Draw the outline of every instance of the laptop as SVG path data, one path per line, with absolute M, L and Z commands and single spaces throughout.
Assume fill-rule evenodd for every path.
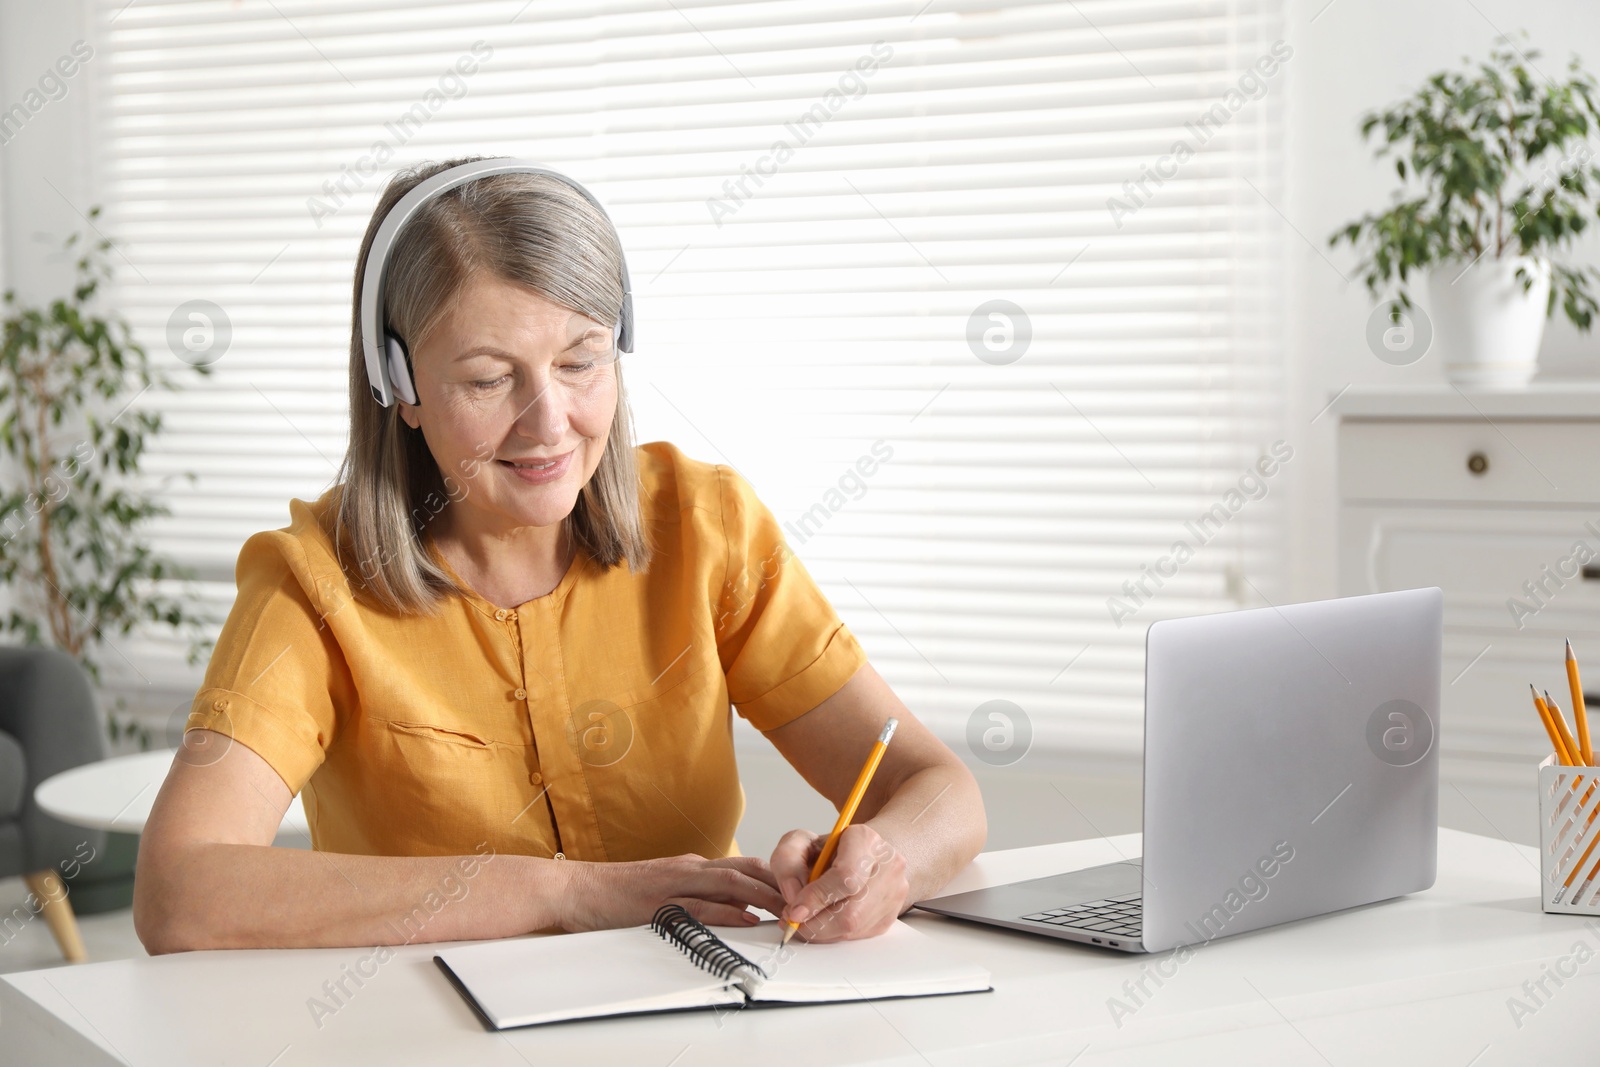
M 1159 952 L 1422 891 L 1435 883 L 1443 595 L 1437 586 L 1153 622 L 1146 637 L 1142 856 L 1082 870 L 924 900 L 916 906 L 938 914 L 1126 952 Z

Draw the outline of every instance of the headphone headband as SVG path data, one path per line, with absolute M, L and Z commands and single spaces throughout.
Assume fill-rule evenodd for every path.
M 411 382 L 395 383 L 385 353 L 391 339 L 382 322 L 383 296 L 388 263 L 396 237 L 429 199 L 481 177 L 507 173 L 537 173 L 558 178 L 578 191 L 597 208 L 616 234 L 615 226 L 603 205 L 586 187 L 568 175 L 532 161 L 507 157 L 471 161 L 442 171 L 413 186 L 385 215 L 370 245 L 364 266 L 359 314 L 359 324 L 368 378 L 374 399 L 383 407 L 391 406 L 398 391 L 401 399 L 415 403 Z M 630 277 L 618 238 L 623 296 L 621 313 L 614 332 L 619 351 L 633 352 L 633 318 Z M 403 349 L 396 337 L 394 348 Z M 407 368 L 395 367 L 397 373 Z

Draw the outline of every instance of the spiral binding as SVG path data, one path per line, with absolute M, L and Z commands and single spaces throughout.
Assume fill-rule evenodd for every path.
M 726 944 L 679 904 L 663 904 L 654 915 L 649 926 L 659 935 L 673 943 L 694 961 L 695 965 L 722 979 L 728 979 L 739 967 L 747 968 L 765 978 L 770 977 L 762 968 Z

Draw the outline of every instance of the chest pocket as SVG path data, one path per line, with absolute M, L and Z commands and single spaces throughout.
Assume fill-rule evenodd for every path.
M 409 722 L 390 720 L 374 720 L 386 724 L 390 730 L 413 737 L 476 749 L 486 749 L 504 743 L 491 740 L 476 733 L 425 723 Z
M 410 852 L 452 854 L 469 852 L 485 839 L 510 845 L 508 837 L 525 839 L 536 852 L 553 840 L 553 829 L 537 805 L 513 825 L 510 820 L 529 805 L 530 779 L 535 763 L 531 744 L 497 739 L 485 728 L 367 716 L 359 772 L 370 780 L 368 794 L 382 802 L 361 817 L 395 827 L 398 834 L 411 840 Z

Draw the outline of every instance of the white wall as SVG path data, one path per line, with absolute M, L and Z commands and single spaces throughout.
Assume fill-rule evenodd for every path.
M 1335 594 L 1334 421 L 1328 414 L 1310 422 L 1343 386 L 1444 382 L 1436 351 L 1407 368 L 1379 362 L 1365 346 L 1364 329 L 1370 306 L 1348 245 L 1329 251 L 1325 239 L 1337 227 L 1385 205 L 1397 182 L 1390 162 L 1378 163 L 1359 137 L 1360 115 L 1400 100 L 1434 72 L 1459 65 L 1462 56 L 1485 57 L 1498 32 L 1529 31 L 1528 44 L 1545 54 L 1532 60 L 1550 79 L 1563 79 L 1570 55 L 1575 51 L 1592 71 L 1600 71 L 1600 8 L 1588 0 L 1302 0 L 1289 0 L 1285 37 L 1295 50 L 1288 72 L 1286 197 L 1279 209 L 1316 248 L 1289 232 L 1289 421 L 1305 444 L 1293 514 L 1294 599 L 1314 599 Z M 1594 334 L 1581 335 L 1560 317 L 1549 324 L 1540 358 L 1540 378 L 1600 375 L 1600 343 Z M 1583 241 L 1581 258 L 1600 263 L 1600 237 Z
M 43 105 L 19 130 L 8 125 L 5 143 L 0 144 L 0 288 L 16 288 L 19 297 L 45 298 L 61 292 L 72 279 L 71 259 L 60 253 L 62 239 L 76 230 L 88 231 L 84 216 L 92 205 L 93 157 L 88 140 L 88 107 L 97 64 L 93 56 L 69 77 L 61 79 L 65 94 L 49 85 L 41 92 L 39 82 L 63 56 L 70 56 L 75 42 L 88 39 L 88 0 L 0 0 L 0 112 L 28 103 L 30 90 Z

